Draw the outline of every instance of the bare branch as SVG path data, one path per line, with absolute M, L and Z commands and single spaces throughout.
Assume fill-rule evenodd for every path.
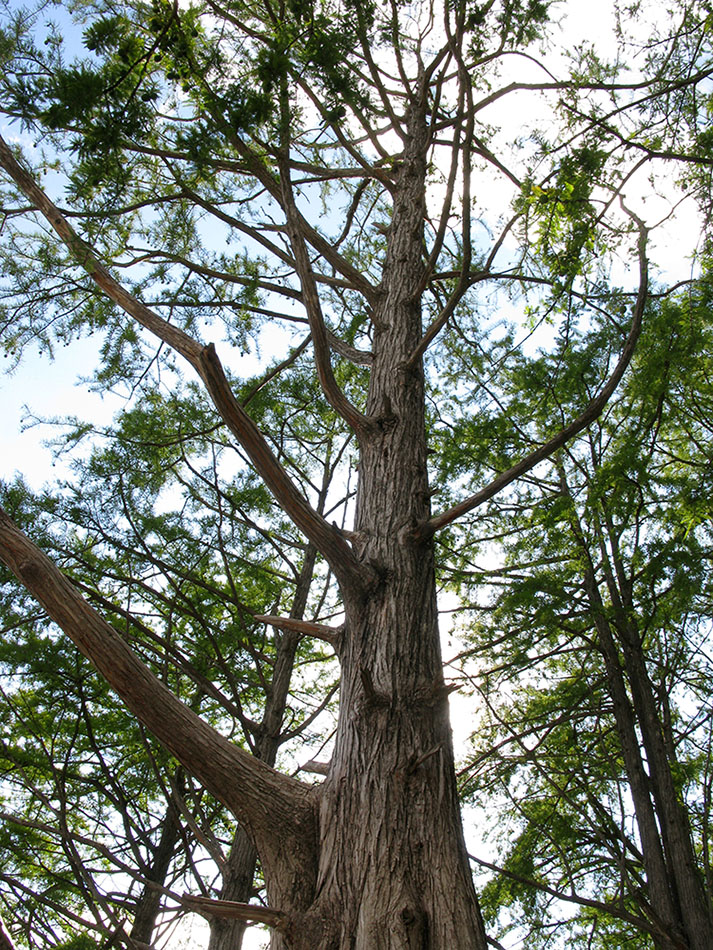
M 324 762 L 313 759 L 301 766 L 299 770 L 302 771 L 325 776 L 328 775 L 331 766 L 331 762 Z
M 352 405 L 336 382 L 331 365 L 331 352 L 315 278 L 305 244 L 305 239 L 302 233 L 287 163 L 281 162 L 282 186 L 282 201 L 287 220 L 288 230 L 302 292 L 302 298 L 307 314 L 311 331 L 317 372 L 325 397 L 333 408 L 352 428 L 359 437 L 363 436 L 369 425 L 368 419 Z
M 341 356 L 357 365 L 368 366 L 373 363 L 373 355 L 371 352 L 360 350 L 348 344 L 335 335 L 335 334 L 327 328 L 327 337 L 331 348 Z
M 343 587 L 362 586 L 370 580 L 368 570 L 357 559 L 340 531 L 327 523 L 307 502 L 277 460 L 251 418 L 238 403 L 226 378 L 214 347 L 211 343 L 201 352 L 199 372 L 214 402 L 225 422 L 236 436 L 280 505 L 329 562 Z

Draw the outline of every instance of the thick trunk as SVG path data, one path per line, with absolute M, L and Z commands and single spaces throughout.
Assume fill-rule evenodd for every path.
M 276 910 L 273 950 L 486 950 L 486 941 L 462 833 L 437 621 L 435 568 L 430 531 L 422 531 L 430 513 L 426 456 L 424 380 L 421 363 L 411 359 L 420 341 L 426 159 L 429 143 L 425 109 L 427 95 L 420 82 L 408 116 L 404 153 L 399 163 L 384 272 L 373 309 L 374 349 L 366 416 L 350 412 L 362 449 L 353 547 L 304 500 L 232 393 L 212 346 L 197 352 L 144 307 L 135 317 L 168 340 L 197 367 L 219 411 L 288 515 L 324 555 L 341 586 L 346 620 L 338 645 L 341 668 L 340 713 L 332 764 L 324 785 L 316 791 L 275 772 L 229 743 L 167 692 L 104 621 L 88 608 L 72 585 L 0 515 L 0 554 L 115 688 L 129 706 L 179 760 L 246 825 L 259 851 L 270 905 Z M 324 387 L 338 412 L 341 406 L 328 365 L 318 306 L 311 304 L 310 325 Z M 309 258 L 300 246 L 298 217 L 290 217 L 305 301 L 309 302 Z M 46 207 L 57 227 L 65 228 L 58 210 Z M 36 195 L 18 171 L 20 185 Z
M 422 241 L 425 122 L 414 110 L 410 119 L 410 134 L 397 188 L 379 306 L 374 311 L 375 341 L 367 413 L 375 422 L 361 445 L 355 543 L 361 557 L 375 569 L 379 583 L 360 599 L 345 598 L 346 624 L 340 651 L 341 669 L 340 715 L 331 769 L 322 789 L 320 816 L 320 856 L 316 900 L 290 946 L 302 950 L 484 950 L 486 942 L 464 845 L 456 789 L 446 687 L 443 680 L 437 617 L 433 547 L 413 541 L 415 528 L 429 517 L 423 371 L 404 372 L 403 367 L 422 336 L 418 288 L 422 271 Z

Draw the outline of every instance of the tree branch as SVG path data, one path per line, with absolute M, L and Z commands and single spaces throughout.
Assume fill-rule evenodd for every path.
M 314 829 L 314 815 L 309 790 L 299 782 L 277 772 L 228 741 L 179 700 L 173 694 L 132 651 L 120 636 L 84 599 L 72 583 L 39 548 L 20 531 L 4 510 L 0 507 L 0 558 L 107 681 L 131 711 L 193 775 L 241 821 L 249 828 L 259 846 L 262 839 L 271 840 L 277 824 L 294 843 L 285 850 L 285 858 L 298 841 L 305 853 L 309 852 Z M 306 872 L 297 853 L 290 855 L 300 873 Z
M 183 356 L 199 374 L 223 419 L 247 453 L 256 469 L 287 514 L 327 559 L 341 583 L 352 588 L 368 580 L 366 569 L 359 563 L 340 532 L 329 525 L 306 501 L 273 454 L 263 436 L 234 397 L 212 343 L 206 347 L 144 305 L 117 282 L 99 260 L 91 247 L 77 234 L 57 207 L 16 159 L 6 142 L 0 136 L 0 165 L 49 223 L 77 261 L 105 294 L 144 327 Z M 321 330 L 328 353 L 328 345 L 323 324 Z M 365 418 L 354 409 L 359 419 Z
M 181 903 L 189 910 L 209 917 L 260 922 L 276 929 L 285 929 L 289 922 L 289 915 L 276 909 L 241 902 L 213 899 L 200 896 L 185 895 L 181 896 Z
M 19 188 L 45 218 L 64 243 L 77 262 L 88 274 L 100 289 L 139 323 L 186 358 L 196 369 L 202 346 L 182 330 L 174 326 L 144 305 L 117 282 L 99 260 L 90 246 L 79 236 L 56 206 L 36 183 L 31 175 L 18 163 L 4 139 L 0 135 L 0 164 Z
M 630 913 L 623 907 L 611 902 L 604 902 L 580 896 L 573 892 L 564 892 L 550 887 L 543 882 L 528 878 L 469 854 L 469 859 L 478 865 L 496 873 L 501 874 L 514 881 L 541 891 L 559 900 L 603 911 L 615 918 L 628 922 L 638 929 L 642 929 L 649 933 L 656 935 L 660 933 L 659 928 L 652 924 L 644 918 Z
M 352 405 L 336 382 L 331 365 L 331 354 L 328 336 L 315 280 L 301 228 L 287 162 L 283 160 L 281 164 L 282 188 L 282 202 L 295 261 L 296 271 L 301 284 L 302 300 L 306 310 L 312 335 L 316 369 L 322 389 L 329 404 L 351 427 L 360 439 L 370 425 L 368 419 Z
M 267 615 L 253 615 L 256 621 L 270 625 L 282 630 L 291 630 L 307 636 L 323 640 L 334 645 L 338 640 L 341 633 L 340 629 L 312 622 L 286 617 Z
M 15 945 L 7 930 L 1 917 L 0 918 L 0 950 L 16 950 Z
M 329 524 L 308 503 L 275 457 L 251 418 L 237 401 L 226 378 L 213 343 L 202 349 L 199 364 L 199 373 L 223 419 L 238 439 L 266 484 L 286 513 L 329 562 L 341 586 L 353 588 L 370 583 L 371 576 L 367 568 L 359 562 L 341 532 Z
M 618 362 L 611 375 L 598 394 L 577 418 L 553 437 L 503 473 L 478 492 L 444 512 L 435 516 L 415 530 L 415 540 L 425 540 L 436 532 L 487 501 L 549 456 L 598 418 L 617 387 L 630 362 L 641 331 L 643 314 L 648 296 L 648 264 L 646 256 L 646 241 L 648 232 L 642 221 L 631 212 L 624 209 L 636 222 L 639 228 L 639 239 L 638 243 L 640 272 L 639 288 L 630 331 L 623 348 Z

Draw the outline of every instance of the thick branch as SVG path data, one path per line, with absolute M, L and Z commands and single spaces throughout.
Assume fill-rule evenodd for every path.
M 340 636 L 340 629 L 312 622 L 286 617 L 267 615 L 254 615 L 254 619 L 262 623 L 268 624 L 282 630 L 291 630 L 307 636 L 323 640 L 331 644 L 335 644 Z
M 429 538 L 436 532 L 487 501 L 550 456 L 572 438 L 598 418 L 617 387 L 631 360 L 641 329 L 644 310 L 648 295 L 648 264 L 646 256 L 646 243 L 647 231 L 642 222 L 636 218 L 640 233 L 639 242 L 640 279 L 637 299 L 634 310 L 631 328 L 616 366 L 606 383 L 581 414 L 552 438 L 500 475 L 478 492 L 446 511 L 433 517 L 416 530 L 415 536 L 419 541 Z
M 335 334 L 327 328 L 327 337 L 331 348 L 341 356 L 357 365 L 370 366 L 373 362 L 373 353 L 360 350 L 348 344 L 335 335 Z
M 359 438 L 364 434 L 368 426 L 368 421 L 347 398 L 337 383 L 332 370 L 330 345 L 314 274 L 311 266 L 289 177 L 289 166 L 283 161 L 281 169 L 282 179 L 282 200 L 287 222 L 288 231 L 295 260 L 296 271 L 300 281 L 302 293 L 302 300 L 306 310 L 312 335 L 316 368 L 321 386 L 327 400 L 334 410 L 347 422 Z
M 0 950 L 16 950 L 15 945 L 7 930 L 1 917 L 0 918 Z
M 19 530 L 4 510 L 0 507 L 0 558 L 102 675 L 131 711 L 193 775 L 241 821 L 245 823 L 259 842 L 261 835 L 274 836 L 275 827 L 282 827 L 289 837 L 302 839 L 305 852 L 309 850 L 314 818 L 308 789 L 300 783 L 277 772 L 228 741 L 174 696 L 134 653 L 114 629 L 84 599 L 69 579 L 62 574 L 52 561 Z
M 234 901 L 212 899 L 199 896 L 183 895 L 181 899 L 182 904 L 190 911 L 196 912 L 208 917 L 215 917 L 260 922 L 277 929 L 284 929 L 289 921 L 289 916 L 283 912 L 272 908 Z
M 235 399 L 212 344 L 205 348 L 183 331 L 169 323 L 142 303 L 115 280 L 90 247 L 77 234 L 60 211 L 37 184 L 29 173 L 23 169 L 0 136 L 0 165 L 46 219 L 75 258 L 104 293 L 144 327 L 179 353 L 197 370 L 223 419 L 250 457 L 257 471 L 287 513 L 330 563 L 340 581 L 354 588 L 360 575 L 364 581 L 364 570 L 339 532 L 327 524 L 306 501 L 273 454 L 264 438 L 248 415 Z
M 199 372 L 221 416 L 238 439 L 267 485 L 285 512 L 313 543 L 329 562 L 342 586 L 354 588 L 369 582 L 370 577 L 366 569 L 357 559 L 340 531 L 326 522 L 307 502 L 275 457 L 251 418 L 238 403 L 226 378 L 214 346 L 211 344 L 203 349 L 200 358 Z

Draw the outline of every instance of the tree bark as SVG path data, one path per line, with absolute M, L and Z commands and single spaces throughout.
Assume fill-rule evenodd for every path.
M 76 588 L 36 546 L 27 539 L 0 507 L 0 558 L 105 678 L 131 711 L 194 776 L 247 826 L 258 846 L 265 871 L 279 900 L 277 907 L 288 912 L 302 908 L 312 897 L 316 873 L 317 825 L 313 790 L 273 770 L 220 735 L 171 693 L 132 651 L 113 628 L 83 599 Z
M 421 299 L 423 289 L 426 158 L 430 144 L 423 79 L 418 80 L 408 111 L 382 280 L 373 302 L 374 347 L 365 417 L 360 423 L 360 468 L 355 529 L 350 547 L 341 531 L 326 523 L 299 493 L 231 391 L 212 345 L 197 352 L 193 341 L 180 337 L 181 351 L 200 374 L 215 405 L 279 503 L 330 564 L 340 585 L 345 611 L 345 627 L 336 645 L 341 663 L 340 714 L 329 776 L 317 792 L 281 775 L 225 740 L 184 706 L 146 669 L 111 627 L 83 601 L 75 587 L 0 513 L 0 555 L 157 738 L 243 823 L 257 849 L 265 875 L 269 905 L 288 921 L 273 933 L 273 950 L 483 950 L 487 945 L 462 832 L 437 619 L 435 570 L 428 482 L 423 367 L 413 357 L 422 338 Z M 91 276 L 138 321 L 171 344 L 164 321 L 126 297 L 93 258 Z M 9 153 L 4 164 L 38 204 L 45 198 L 30 186 Z M 39 206 L 62 237 L 66 223 L 54 206 Z M 322 374 L 334 404 L 340 404 L 322 352 Z M 291 215 L 292 239 L 299 243 L 300 221 Z M 73 247 L 73 231 L 63 237 Z
M 379 304 L 374 309 L 375 340 L 367 412 L 373 424 L 362 439 L 355 534 L 359 554 L 379 578 L 378 587 L 360 598 L 345 597 L 346 625 L 340 656 L 342 670 L 339 723 L 331 768 L 322 790 L 320 816 L 320 851 L 317 898 L 305 919 L 301 934 L 292 934 L 294 950 L 485 950 L 486 941 L 466 854 L 457 799 L 446 687 L 443 680 L 436 606 L 435 566 L 432 544 L 414 540 L 416 527 L 429 519 L 423 370 L 420 365 L 405 373 L 403 368 L 422 334 L 418 287 L 422 272 L 426 130 L 421 100 L 412 103 L 407 144 L 396 192 Z

